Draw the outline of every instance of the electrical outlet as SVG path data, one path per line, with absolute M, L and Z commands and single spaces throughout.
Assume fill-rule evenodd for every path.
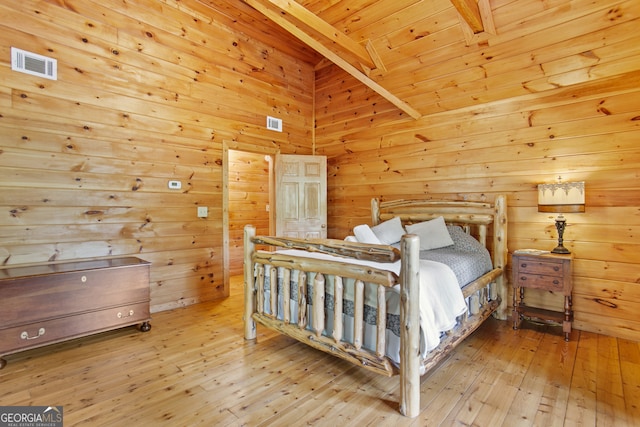
M 208 208 L 206 207 L 198 206 L 197 209 L 197 216 L 200 218 L 204 218 L 208 217 Z

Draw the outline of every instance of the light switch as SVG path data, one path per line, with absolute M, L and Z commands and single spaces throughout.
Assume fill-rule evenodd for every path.
M 204 218 L 208 217 L 208 207 L 197 206 L 197 216 L 200 218 Z

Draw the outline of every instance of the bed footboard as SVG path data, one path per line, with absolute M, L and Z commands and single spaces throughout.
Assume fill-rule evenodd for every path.
M 401 373 L 401 412 L 408 416 L 416 416 L 419 411 L 420 360 L 419 353 L 419 244 L 417 236 L 404 236 L 400 251 L 395 248 L 327 240 L 302 240 L 255 236 L 255 227 L 248 225 L 245 229 L 245 309 L 244 313 L 245 339 L 256 339 L 256 322 L 317 349 L 331 354 L 377 373 L 389 376 Z M 256 250 L 256 244 L 266 244 L 283 248 L 294 248 L 331 254 L 348 252 L 351 258 L 390 262 L 399 259 L 402 253 L 400 277 L 389 271 L 361 265 L 285 255 L 274 252 Z M 385 356 L 387 323 L 386 302 L 387 289 L 399 285 L 400 311 L 400 369 Z M 364 286 L 375 286 L 376 313 L 375 338 L 373 348 L 363 347 L 365 308 Z M 348 280 L 353 290 L 352 336 L 343 336 L 343 297 Z M 297 313 L 291 317 L 292 289 L 286 286 L 297 273 L 297 285 L 293 291 L 297 294 Z M 334 303 L 332 313 L 327 312 L 324 301 L 330 297 Z M 331 293 L 326 293 L 327 281 L 332 282 Z M 311 312 L 306 312 L 309 305 Z

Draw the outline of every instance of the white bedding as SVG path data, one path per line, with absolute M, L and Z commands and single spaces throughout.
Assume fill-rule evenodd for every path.
M 463 314 L 467 309 L 456 275 L 447 265 L 434 261 L 420 260 L 420 323 L 421 327 L 420 340 L 420 350 L 423 357 L 440 343 L 441 333 L 455 326 L 457 317 Z M 369 266 L 389 271 L 399 275 L 400 271 L 400 261 L 393 263 L 381 263 L 360 260 L 298 250 L 284 250 L 277 253 L 322 259 L 348 263 L 355 263 Z M 387 331 L 387 346 L 386 351 L 388 358 L 399 364 L 400 338 L 391 331 Z M 387 313 L 399 315 L 399 290 L 397 286 L 394 292 L 387 292 Z M 376 326 L 365 323 L 364 347 L 371 349 L 375 349 Z M 345 315 L 343 319 L 345 330 L 343 336 L 348 337 L 352 336 L 353 324 L 353 318 Z M 365 291 L 365 304 L 376 307 L 376 294 L 374 289 L 371 293 Z M 292 298 L 291 303 L 291 318 L 296 320 L 298 310 L 297 301 Z M 330 334 L 333 329 L 333 312 L 327 318 L 325 333 Z M 267 302 L 269 298 L 268 292 L 265 296 L 265 311 L 270 311 Z M 280 296 L 279 307 L 279 313 L 282 313 L 283 304 Z M 332 286 L 326 286 L 326 292 L 332 294 Z M 345 292 L 345 300 L 352 297 Z

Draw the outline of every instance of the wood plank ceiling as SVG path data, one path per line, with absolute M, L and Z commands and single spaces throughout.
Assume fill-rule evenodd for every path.
M 455 38 L 451 42 L 465 41 L 466 45 L 477 42 L 482 33 L 495 33 L 489 0 L 301 0 L 244 0 L 240 2 L 232 0 L 197 0 L 201 3 L 221 14 L 226 16 L 244 32 L 263 41 L 269 39 L 279 47 L 287 46 L 290 53 L 304 61 L 313 63 L 318 70 L 332 62 L 414 119 L 421 117 L 421 113 L 382 83 L 384 77 L 396 68 L 403 67 L 404 62 L 393 49 L 393 37 L 398 37 L 397 30 L 403 28 L 417 39 L 447 30 L 445 37 Z M 408 50 L 403 54 L 414 57 L 421 52 Z M 444 17 L 448 20 L 445 26 L 440 22 Z M 449 31 L 450 26 L 458 27 L 457 31 Z M 406 24 L 413 25 L 408 29 Z

